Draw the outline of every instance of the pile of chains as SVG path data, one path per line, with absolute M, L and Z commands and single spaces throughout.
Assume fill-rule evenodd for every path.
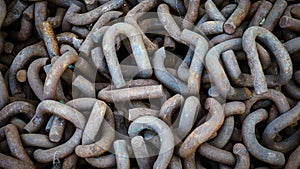
M 64 169 L 87 168 L 110 168 L 175 169 L 186 168 L 191 169 L 214 168 L 256 169 L 279 168 L 294 169 L 300 167 L 300 101 L 300 58 L 300 2 L 294 0 L 150 0 L 0 0 L 0 168 L 60 168 Z

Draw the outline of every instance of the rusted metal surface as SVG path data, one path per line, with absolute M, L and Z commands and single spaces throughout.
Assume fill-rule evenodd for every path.
M 55 56 L 59 56 L 60 55 L 58 43 L 55 37 L 55 35 L 52 27 L 49 21 L 44 21 L 39 24 L 39 28 L 41 32 L 41 34 L 47 49 L 49 57 L 52 58 Z
M 207 0 L 209 1 L 206 1 L 205 5 L 205 9 L 207 14 L 209 18 L 215 21 L 226 21 L 226 19 L 223 15 L 218 9 L 215 4 L 212 0 Z
M 182 164 L 183 168 L 187 168 L 196 169 L 195 154 L 192 155 L 188 157 L 183 159 L 183 163 Z
M 251 4 L 249 0 L 240 0 L 242 1 L 238 1 L 238 5 L 235 10 L 226 21 L 224 24 L 224 32 L 230 34 L 234 33 L 236 29 L 241 23 L 244 19 L 248 13 L 250 9 L 250 6 Z
M 22 83 L 26 81 L 27 79 L 27 74 L 26 70 L 19 70 L 16 75 L 16 77 L 17 81 Z
M 253 75 L 253 82 L 255 90 L 257 94 L 261 94 L 267 91 L 267 84 L 274 85 L 283 85 L 287 83 L 291 79 L 293 70 L 291 60 L 289 55 L 287 51 L 282 44 L 272 33 L 265 29 L 257 26 L 249 27 L 245 32 L 243 36 L 243 48 L 247 55 L 248 61 L 249 66 L 251 70 L 251 74 Z M 258 56 L 256 49 L 255 44 L 253 43 L 256 38 L 260 39 L 275 55 L 276 60 L 280 68 L 280 72 L 279 76 L 274 77 L 270 77 L 269 82 L 266 81 L 266 78 L 263 77 L 264 75 Z M 274 84 L 270 83 L 273 82 Z
M 42 37 L 42 33 L 39 27 L 40 24 L 44 21 L 46 21 L 47 17 L 47 8 L 48 2 L 46 1 L 41 1 L 39 2 L 35 2 L 34 15 L 34 17 L 35 27 L 38 33 L 39 37 Z
M 57 142 L 58 142 L 62 139 L 64 130 L 65 129 L 66 121 L 62 118 L 58 117 L 60 116 L 55 116 L 52 123 L 49 133 L 49 140 L 56 143 Z
M 209 35 L 223 33 L 224 31 L 223 32 L 224 21 L 207 21 L 203 23 L 200 26 L 196 26 L 195 30 L 206 35 Z
M 62 166 L 63 169 L 75 169 L 77 165 L 78 157 L 75 153 L 73 154 L 72 154 L 64 159 Z
M 237 157 L 235 168 L 235 169 L 250 168 L 250 158 L 249 153 L 247 149 L 244 145 L 240 143 L 236 143 L 233 148 L 233 152 Z
M 21 20 L 21 25 L 19 31 L 10 31 L 8 35 L 9 36 L 14 39 L 22 41 L 24 41 L 28 39 L 32 33 L 33 25 L 32 20 L 34 16 L 33 17 L 34 11 L 34 4 L 32 4 L 24 10 Z
M 125 83 L 125 79 L 124 81 L 120 68 L 118 64 L 117 57 L 115 50 L 115 49 L 111 47 L 114 45 L 114 40 L 117 35 L 121 33 L 126 35 L 129 38 L 133 52 L 138 68 L 140 76 L 144 78 L 150 77 L 152 75 L 152 71 L 150 61 L 144 45 L 142 41 L 142 37 L 139 35 L 139 31 L 136 28 L 129 24 L 125 23 L 118 23 L 112 26 L 111 26 L 109 30 L 104 34 L 103 41 L 102 46 L 103 44 L 103 50 L 108 67 L 111 74 L 114 85 L 118 88 L 124 87 Z
M 36 167 L 29 164 L 25 162 L 12 157 L 7 155 L 5 155 L 1 153 L 0 154 L 0 159 L 1 163 L 0 164 L 2 168 L 10 168 L 14 169 L 23 168 L 35 169 Z
M 296 84 L 295 80 L 291 79 L 284 87 L 283 85 L 283 89 L 286 93 L 286 95 L 295 99 L 299 99 L 300 93 L 298 92 L 300 92 L 299 88 Z
M 161 98 L 164 96 L 163 89 L 162 85 L 153 85 L 149 86 L 145 86 L 128 88 L 120 89 L 109 90 L 109 89 L 107 86 L 106 88 L 101 90 L 98 94 L 98 98 L 99 98 L 106 101 L 107 102 L 117 102 L 129 100 L 149 99 L 154 98 Z
M 89 97 L 94 98 L 96 93 L 94 86 L 90 81 L 80 75 L 78 76 L 74 79 L 74 80 L 72 84 L 72 86 L 77 88 L 81 93 L 80 97 Z M 74 97 L 76 97 L 75 95 Z
M 62 8 L 61 8 L 60 7 L 56 9 L 56 12 L 54 17 L 49 17 L 48 16 L 47 21 L 49 21 L 53 28 L 58 28 L 60 27 L 64 16 L 66 12 L 66 9 Z
M 125 140 L 116 140 L 115 142 L 114 140 L 113 146 L 114 144 L 115 156 L 116 154 L 117 167 L 121 169 L 130 169 L 130 164 L 128 152 L 127 148 L 127 144 Z
M 247 148 L 250 154 L 251 154 L 255 157 L 269 164 L 277 166 L 281 166 L 285 164 L 285 158 L 283 153 L 276 151 L 272 150 L 262 146 L 257 140 L 255 134 L 255 125 L 260 122 L 266 119 L 267 117 L 267 113 L 264 109 L 260 109 L 256 111 L 255 111 L 248 115 L 244 121 L 243 120 L 242 134 L 245 145 Z
M 190 65 L 188 81 L 187 80 L 188 90 L 189 94 L 193 95 L 198 96 L 199 92 L 200 92 L 201 78 L 202 73 L 204 65 L 204 59 L 207 52 L 209 48 L 209 44 L 208 43 L 204 37 L 197 34 L 189 31 L 187 30 L 183 30 L 181 37 L 182 39 L 195 46 L 195 49 L 193 58 Z M 196 38 L 193 40 L 191 39 Z
M 24 122 L 25 121 L 17 117 L 14 117 L 10 119 L 9 122 L 10 123 L 14 125 L 18 128 L 19 133 L 21 134 L 25 131 L 23 130 L 26 125 L 26 123 Z
M 299 61 L 299 14 L 300 4 L 294 0 L 231 1 L 211 0 L 202 1 L 196 0 L 125 0 L 63 0 L 0 0 L 0 152 L 0 168 L 7 168 L 151 168 L 223 168 L 296 168 L 300 165 L 298 161 L 300 140 L 299 119 L 300 80 Z
M 61 57 L 55 62 L 46 77 L 46 78 L 44 86 L 44 92 L 43 99 L 51 99 L 55 98 L 57 87 L 59 80 L 60 77 L 63 73 L 68 67 L 69 65 L 77 61 L 78 57 L 78 55 L 76 51 L 69 46 L 65 45 L 67 46 L 62 47 L 60 52 L 63 53 Z
M 184 18 L 184 20 L 182 24 L 182 27 L 186 29 L 192 29 L 194 24 L 197 19 L 199 14 L 200 0 L 191 0 L 193 1 L 189 1 L 189 3 L 186 14 Z
M 235 4 L 229 4 L 227 5 L 222 9 L 220 11 L 223 16 L 224 17 L 228 18 L 235 9 L 237 5 Z M 205 22 L 209 20 L 209 18 L 208 14 L 204 14 L 201 18 L 197 24 L 197 26 L 198 26 Z
M 111 12 L 104 13 L 97 21 L 94 25 L 93 27 L 84 41 L 80 47 L 79 50 L 84 57 L 89 57 L 90 52 L 94 45 L 92 40 L 92 36 L 94 33 L 95 32 L 102 28 L 106 24 L 110 21 L 115 19 L 119 17 L 123 13 L 116 11 L 109 11 Z M 103 33 L 104 35 L 104 32 Z
M 50 59 L 48 58 L 39 58 L 41 59 L 37 59 L 31 63 L 28 69 L 28 71 L 27 76 L 29 84 L 37 97 L 41 100 L 43 100 L 43 90 L 44 86 L 42 80 L 40 78 L 39 73 L 42 67 L 46 65 L 46 62 Z
M 241 115 L 245 113 L 246 107 L 245 103 L 237 101 L 232 101 L 234 102 L 228 102 L 223 105 L 224 107 L 224 113 L 226 117 L 233 115 L 237 115 L 235 114 Z
M 284 16 L 282 17 L 281 18 L 279 24 L 281 28 L 288 29 L 293 31 L 298 32 L 300 31 L 299 27 L 300 23 L 300 20 L 299 19 L 291 18 L 293 17 Z
M 70 107 L 60 103 L 56 101 L 48 100 L 44 100 L 46 101 L 41 102 L 37 108 L 36 113 L 29 123 L 25 126 L 25 129 L 30 132 L 34 132 L 39 130 L 43 124 L 45 122 L 47 113 L 51 113 L 59 116 L 64 118 L 65 119 L 70 121 L 79 129 L 83 129 L 86 122 L 86 120 L 84 116 L 78 111 L 77 111 Z
M 71 32 L 75 33 L 82 38 L 86 38 L 89 34 L 90 31 L 85 27 L 79 26 L 72 26 L 71 31 Z
M 82 134 L 82 129 L 76 128 L 76 130 L 72 137 L 64 143 L 52 148 L 46 150 L 40 149 L 35 150 L 33 155 L 35 160 L 42 163 L 48 163 L 53 161 L 53 157 L 60 159 L 68 156 L 72 153 L 73 153 L 75 148 L 80 142 Z
M 292 54 L 298 51 L 299 51 L 300 48 L 299 48 L 297 44 L 300 40 L 300 38 L 296 38 L 292 39 L 288 41 L 285 42 L 284 45 L 287 50 L 289 53 L 290 54 Z
M 34 165 L 27 153 L 26 153 L 21 141 L 19 133 L 17 127 L 11 124 L 9 124 L 5 126 L 1 128 L 0 127 L 1 136 L 5 136 L 8 144 L 8 146 L 12 155 L 16 158 L 27 163 L 32 166 Z
M 138 25 L 137 20 L 138 19 L 143 16 L 143 13 L 147 12 L 155 7 L 159 4 L 159 1 L 157 0 L 144 0 L 146 1 L 142 1 L 132 8 L 127 14 L 124 19 L 125 22 L 130 24 L 136 27 L 136 29 L 138 29 L 142 36 L 145 46 L 148 50 L 156 49 L 158 48 L 156 44 L 155 44 L 146 36 Z M 174 1 L 176 1 L 178 2 L 177 0 Z
M 287 6 L 288 5 L 286 1 L 284 0 L 276 0 L 276 1 L 273 6 L 271 10 L 267 16 L 265 22 L 263 23 L 263 27 L 270 31 L 273 31 L 275 27 L 278 23 L 279 20 Z
M 294 74 L 294 80 L 297 81 L 295 82 L 299 84 L 300 80 L 300 71 L 296 71 Z
M 232 50 L 227 50 L 229 51 L 224 52 L 221 57 L 227 72 L 230 79 L 234 84 L 246 87 L 253 87 L 253 79 L 251 75 L 244 73 L 242 73 L 242 72 L 238 65 L 238 60 L 237 62 L 236 56 Z M 262 46 L 257 43 L 259 58 L 261 62 L 263 70 L 265 70 L 271 66 L 272 62 L 271 63 L 271 58 L 269 54 Z M 268 77 L 267 77 L 268 79 L 270 78 Z
M 71 32 L 75 33 L 82 38 L 86 38 L 89 34 L 90 31 L 85 27 L 81 26 L 72 26 L 71 31 Z
M 194 124 L 199 111 L 201 106 L 198 98 L 194 96 L 189 96 L 185 101 L 182 108 L 181 112 L 177 131 L 177 135 L 181 138 L 183 138 L 187 136 L 191 130 Z
M 4 42 L 3 49 L 4 52 L 8 54 L 11 54 L 13 50 L 14 46 L 14 44 L 10 42 Z
M 181 105 L 182 107 L 184 103 L 184 97 L 182 95 L 178 94 L 168 99 L 162 106 L 160 110 L 159 116 L 164 122 L 170 126 L 172 125 L 172 116 L 175 112 L 176 110 L 180 109 Z
M 174 10 L 181 15 L 184 15 L 186 13 L 186 9 L 183 3 L 181 2 L 183 1 L 177 0 L 163 0 L 163 2 L 167 4 Z
M 75 4 L 71 5 L 69 9 L 73 13 L 69 13 L 67 12 L 67 21 L 72 24 L 75 25 L 79 26 L 82 25 L 86 25 L 94 22 L 104 13 L 111 10 L 119 8 L 123 3 L 123 1 L 121 0 L 114 0 L 106 3 L 88 12 L 82 14 L 78 14 L 81 8 Z
M 7 26 L 15 22 L 21 17 L 22 13 L 26 8 L 28 5 L 22 1 L 18 0 L 13 1 L 11 4 L 8 5 L 6 16 L 4 15 L 5 16 L 5 20 L 3 21 L 2 26 Z
M 49 140 L 47 135 L 39 134 L 21 134 L 20 136 L 23 144 L 25 145 L 23 146 L 27 146 L 31 147 L 30 146 L 42 148 L 52 148 L 56 146 L 56 143 L 54 143 Z
M 153 166 L 155 168 L 166 168 L 172 157 L 174 147 L 173 146 L 174 144 L 173 139 L 173 135 L 169 127 L 161 120 L 155 117 L 149 116 L 144 116 L 139 118 L 132 122 L 133 123 L 129 126 L 128 133 L 130 137 L 135 137 L 138 133 L 147 128 L 150 128 L 154 130 L 159 136 L 161 141 L 161 145 L 160 150 L 163 153 L 160 153 L 155 162 Z
M 33 117 L 35 110 L 35 106 L 27 102 L 21 101 L 16 101 L 11 103 L 6 105 L 6 106 L 1 109 L 0 118 L 0 123 L 2 127 L 9 119 L 15 115 L 19 114 L 20 113 L 25 114 L 28 118 L 29 119 Z
M 153 57 L 152 63 L 154 68 L 154 72 L 155 74 L 162 83 L 170 89 L 174 91 L 175 92 L 185 95 L 188 93 L 187 88 L 187 84 L 175 76 L 174 76 L 169 72 L 167 71 L 165 67 L 164 62 L 166 58 L 165 49 L 162 47 L 156 51 Z
M 105 168 L 114 167 L 116 165 L 116 161 L 115 156 L 114 154 L 108 154 L 110 155 L 106 155 L 98 157 L 90 158 L 86 159 L 87 162 L 93 166 L 99 168 Z
M 298 104 L 288 111 L 276 118 L 267 125 L 263 133 L 262 138 L 263 143 L 268 147 L 274 150 L 279 151 L 285 153 L 290 151 L 296 148 L 299 143 L 298 141 L 300 136 L 300 131 L 295 131 L 292 135 L 280 142 L 276 142 L 273 140 L 278 133 L 285 128 L 297 122 L 299 117 L 297 113 L 299 113 L 299 108 L 300 104 Z
M 25 65 L 28 60 L 35 56 L 43 57 L 47 56 L 47 53 L 44 46 L 42 44 L 38 43 L 27 47 L 20 51 L 16 57 L 15 58 L 8 71 L 9 71 L 9 82 L 10 90 L 12 94 L 12 96 L 16 96 L 25 98 L 25 95 L 19 82 L 17 82 L 16 75 L 18 71 L 19 70 Z
M 150 158 L 149 153 L 146 146 L 145 142 L 142 136 L 136 136 L 131 139 L 131 145 L 137 161 L 139 168 L 144 169 L 150 169 L 152 165 Z
M 292 31 L 287 29 L 284 29 L 282 30 L 284 37 L 285 40 L 289 40 L 293 39 L 297 37 L 296 33 Z M 291 4 L 287 6 L 284 12 L 282 17 L 285 16 L 289 17 L 293 17 L 292 12 L 291 14 L 291 10 L 295 7 L 299 6 L 299 4 Z M 280 23 L 280 20 L 279 21 Z
M 233 116 L 229 116 L 224 119 L 224 122 L 222 126 L 218 132 L 218 134 L 215 138 L 214 137 L 210 143 L 212 145 L 218 148 L 222 148 L 227 144 L 230 139 L 233 132 L 234 127 L 234 123 L 235 121 Z
M 296 6 L 291 9 L 291 13 L 295 18 L 299 19 L 300 17 L 299 13 L 300 15 L 299 10 L 299 6 Z
M 217 148 L 213 146 L 208 143 L 203 143 L 202 146 L 201 144 L 197 150 L 201 155 L 207 158 L 220 163 L 228 165 L 234 165 L 236 161 L 236 159 L 233 153 L 230 152 L 222 149 Z
M 170 162 L 168 167 L 172 169 L 177 169 L 182 168 L 182 163 L 180 157 L 179 157 L 175 155 L 174 154 Z
M 269 89 L 269 91 L 263 94 L 259 95 L 254 94 L 250 100 L 245 101 L 246 108 L 245 112 L 242 116 L 242 118 L 245 118 L 251 111 L 252 106 L 258 101 L 261 100 L 265 99 L 272 100 L 277 107 L 280 114 L 282 114 L 289 110 L 290 108 L 290 106 L 286 97 L 284 94 L 278 91 L 271 89 Z
M 286 164 L 285 168 L 288 169 L 296 168 L 300 166 L 299 159 L 300 156 L 299 155 L 300 151 L 299 153 L 300 150 L 299 145 L 293 152 L 290 156 Z
M 147 108 L 135 108 L 127 110 L 129 111 L 128 120 L 133 121 L 138 118 L 144 116 L 152 116 L 157 117 L 159 113 L 159 111 L 157 110 L 155 110 Z
M 106 114 L 107 105 L 104 103 L 99 101 L 95 103 L 92 110 L 84 130 L 82 141 L 83 144 L 89 144 L 93 143 L 100 127 L 104 118 L 105 112 Z
M 197 147 L 198 147 L 203 143 L 209 139 L 211 135 L 221 127 L 223 123 L 224 119 L 224 110 L 222 106 L 215 100 L 213 98 L 209 98 L 211 99 L 206 100 L 205 107 L 209 110 L 211 114 L 211 118 L 203 124 L 198 127 L 189 134 L 183 143 L 180 147 L 179 153 L 181 157 L 187 157 L 196 151 Z
M 221 52 L 231 49 L 237 49 L 241 48 L 241 39 L 235 38 L 237 39 L 231 39 L 217 45 L 209 50 L 207 54 L 206 61 L 206 65 L 216 65 L 213 67 L 207 67 L 208 71 L 212 74 L 211 78 L 212 82 L 214 82 L 221 95 L 225 96 L 225 97 L 238 99 L 245 100 L 250 98 L 251 92 L 249 89 L 245 88 L 233 88 L 230 84 L 229 80 L 225 73 L 225 72 L 220 63 L 218 59 Z
M 59 44 L 66 43 L 73 46 L 75 49 L 79 49 L 83 41 L 84 40 L 80 39 L 79 38 L 75 33 L 69 32 L 63 32 L 65 33 L 61 33 L 56 35 L 56 39 Z
M 271 9 L 273 5 L 271 2 L 267 1 L 262 1 L 260 4 L 253 17 L 249 24 L 249 26 L 259 26 L 260 22 L 267 16 Z
M 115 137 L 115 134 L 113 130 L 115 127 L 115 123 L 113 114 L 109 107 L 108 109 L 107 107 L 106 111 L 101 131 L 102 132 L 104 133 L 101 138 L 100 140 L 94 141 L 91 143 L 83 143 L 84 145 L 77 146 L 75 150 L 76 154 L 80 157 L 89 158 L 96 157 L 102 155 L 106 152 L 107 152 L 113 141 Z M 97 135 L 98 131 L 99 129 L 100 131 L 100 126 L 99 126 L 97 131 L 97 128 L 92 131 L 92 132 L 96 132 Z M 90 139 L 93 138 L 92 136 Z M 88 137 L 90 136 L 88 135 L 87 135 Z
M 170 13 L 168 5 L 164 4 L 160 4 L 162 5 L 159 5 L 157 10 L 158 14 L 158 17 L 160 21 L 166 30 L 167 30 L 171 37 L 177 41 L 181 42 L 181 38 L 180 37 L 182 32 L 180 28 L 175 21 Z

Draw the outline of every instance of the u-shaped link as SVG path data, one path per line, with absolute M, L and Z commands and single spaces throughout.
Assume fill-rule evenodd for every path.
M 112 80 L 116 88 L 120 88 L 125 86 L 126 84 L 122 74 L 120 66 L 114 46 L 115 42 L 115 37 L 120 34 L 125 34 L 129 39 L 135 60 L 136 61 L 139 72 L 140 77 L 147 78 L 151 76 L 153 72 L 151 66 L 149 58 L 143 42 L 142 37 L 138 29 L 131 25 L 126 23 L 118 23 L 113 25 L 108 29 L 104 35 L 103 40 L 103 50 L 108 67 L 112 77 Z

